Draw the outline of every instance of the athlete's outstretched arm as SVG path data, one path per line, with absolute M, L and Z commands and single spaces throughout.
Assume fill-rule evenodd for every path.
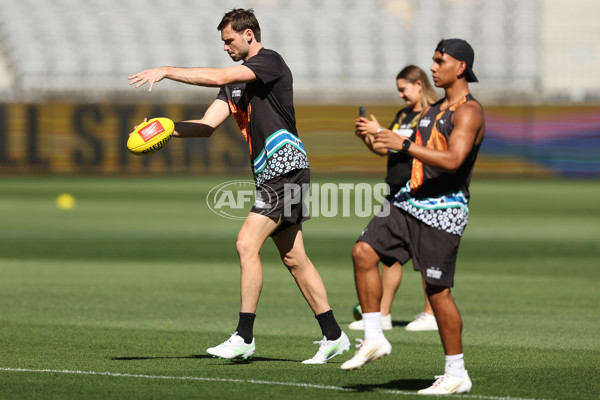
M 194 85 L 210 87 L 217 87 L 232 83 L 241 82 L 250 82 L 256 80 L 257 78 L 253 71 L 248 67 L 241 65 L 222 68 L 194 68 L 172 67 L 160 67 L 141 71 L 128 77 L 130 85 L 135 85 L 136 89 L 149 82 L 149 91 L 152 91 L 154 84 L 161 81 L 165 78 L 184 83 Z
M 175 123 L 175 130 L 173 134 L 174 137 L 207 137 L 211 136 L 215 129 L 223 123 L 230 114 L 230 110 L 228 104 L 222 100 L 216 99 L 210 106 L 205 113 L 202 119 L 198 120 L 190 120 Z

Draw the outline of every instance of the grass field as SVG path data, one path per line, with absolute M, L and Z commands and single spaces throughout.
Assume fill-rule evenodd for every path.
M 226 339 L 236 326 L 239 303 L 239 271 L 234 241 L 241 222 L 220 217 L 210 212 L 204 200 L 209 189 L 226 179 L 191 177 L 0 177 L 0 399 L 309 399 L 409 399 L 443 372 L 443 352 L 436 332 L 410 333 L 401 327 L 423 308 L 420 279 L 409 264 L 392 312 L 396 327 L 387 336 L 393 346 L 393 354 L 358 371 L 344 372 L 338 367 L 351 353 L 336 358 L 326 365 L 309 366 L 300 364 L 318 349 L 311 341 L 321 339 L 318 325 L 269 241 L 262 252 L 265 282 L 255 326 L 257 353 L 252 362 L 229 362 L 207 357 L 205 349 Z M 599 398 L 600 348 L 600 267 L 600 186 L 597 181 L 551 180 L 523 181 L 474 179 L 471 220 L 461 246 L 454 294 L 464 319 L 464 352 L 474 388 L 469 395 L 452 397 L 479 399 L 595 399 Z M 343 327 L 352 321 L 352 308 L 356 302 L 350 254 L 352 245 L 369 218 L 320 218 L 305 223 L 306 247 L 327 286 L 330 303 Z M 62 192 L 72 193 L 79 202 L 74 210 L 57 210 L 53 200 Z M 361 335 L 346 331 L 353 340 Z

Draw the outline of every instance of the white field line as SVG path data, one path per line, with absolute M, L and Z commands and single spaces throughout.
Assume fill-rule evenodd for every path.
M 235 383 L 257 385 L 266 385 L 283 386 L 303 388 L 347 392 L 355 392 L 356 389 L 338 386 L 309 384 L 307 383 L 283 382 L 258 380 L 245 380 L 239 379 L 217 378 L 186 376 L 172 376 L 150 375 L 87 371 L 67 370 L 37 369 L 11 368 L 0 367 L 0 371 L 9 372 L 42 373 L 78 375 L 105 376 L 123 378 L 152 379 L 158 380 L 193 381 L 212 382 Z M 476 395 L 470 395 L 446 395 L 445 398 L 458 398 L 488 400 L 543 400 L 539 399 L 509 397 L 503 397 Z M 379 393 L 399 395 L 416 395 L 416 391 L 408 391 L 381 389 L 374 389 L 373 392 Z

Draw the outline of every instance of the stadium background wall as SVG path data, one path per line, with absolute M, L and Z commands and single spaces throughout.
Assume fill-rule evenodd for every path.
M 174 120 L 199 119 L 208 105 L 170 104 L 162 105 L 132 104 L 22 103 L 18 104 L 0 104 L 0 173 L 113 174 L 169 173 L 218 174 L 250 174 L 247 146 L 231 118 L 209 138 L 173 140 L 158 153 L 145 157 L 137 157 L 127 152 L 126 143 L 129 132 L 145 117 L 165 116 Z M 487 135 L 475 173 L 482 175 L 565 176 L 600 177 L 600 106 L 496 106 L 486 108 Z M 298 131 L 307 149 L 314 174 L 384 175 L 386 158 L 373 156 L 353 134 L 353 125 L 358 106 L 296 106 Z M 374 113 L 382 124 L 389 124 L 399 106 L 367 106 L 368 112 Z

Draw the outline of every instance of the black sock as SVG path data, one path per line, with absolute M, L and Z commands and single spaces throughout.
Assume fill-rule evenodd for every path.
M 323 335 L 328 340 L 336 340 L 341 337 L 342 331 L 338 324 L 333 315 L 333 311 L 331 310 L 315 316 L 321 328 Z
M 257 314 L 251 313 L 245 313 L 239 312 L 239 320 L 238 325 L 236 329 L 238 335 L 243 338 L 246 344 L 250 344 L 253 339 L 253 328 L 254 320 Z

